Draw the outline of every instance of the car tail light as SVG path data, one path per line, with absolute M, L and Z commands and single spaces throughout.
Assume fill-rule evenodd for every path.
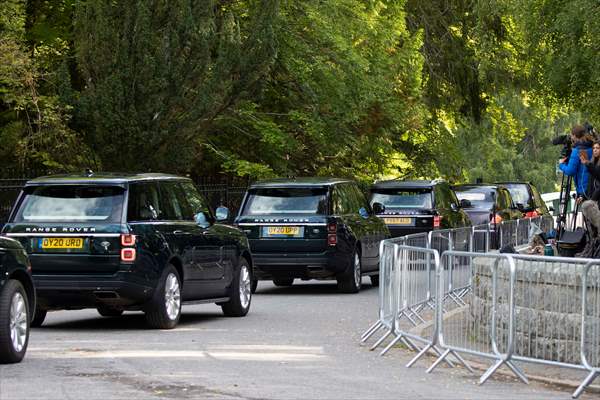
M 136 235 L 128 234 L 121 234 L 121 244 L 124 248 L 125 247 L 135 246 L 136 242 Z
M 337 231 L 337 225 L 334 221 L 334 223 L 330 223 L 327 225 L 327 229 L 328 233 L 336 233 Z
M 336 246 L 337 244 L 337 234 L 328 234 L 327 239 L 328 245 L 331 246 Z
M 124 262 L 134 262 L 136 258 L 136 249 L 134 248 L 125 248 L 121 249 L 121 261 Z
M 440 228 L 441 226 L 442 216 L 437 215 L 433 217 L 433 227 L 436 228 Z

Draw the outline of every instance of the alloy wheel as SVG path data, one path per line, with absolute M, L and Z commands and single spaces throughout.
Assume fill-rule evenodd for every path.
M 10 309 L 10 334 L 13 347 L 16 352 L 21 352 L 27 339 L 27 308 L 25 300 L 20 292 L 16 292 L 12 299 Z
M 181 299 L 180 292 L 180 288 L 179 283 L 177 277 L 173 273 L 169 273 L 166 280 L 165 285 L 165 301 L 166 311 L 169 319 L 174 320 L 178 317 L 180 310 Z
M 251 280 L 250 273 L 246 265 L 242 265 L 240 272 L 239 291 L 240 299 L 240 303 L 244 309 L 248 307 L 250 302 L 252 293 L 251 284 L 252 284 Z

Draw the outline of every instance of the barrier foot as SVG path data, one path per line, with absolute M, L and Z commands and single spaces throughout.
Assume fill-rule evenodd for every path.
M 419 352 L 421 349 L 411 340 L 407 337 L 402 337 L 402 342 L 410 349 L 416 352 Z
M 379 356 L 383 356 L 384 355 L 399 341 L 404 337 L 402 335 L 398 335 L 383 349 L 379 355 Z
M 475 372 L 471 366 L 456 352 L 455 351 L 451 351 L 452 355 L 467 369 L 470 373 L 475 374 Z
M 450 368 L 454 368 L 456 366 L 446 357 L 444 360 L 444 362 L 446 362 Z M 437 355 L 439 356 L 443 355 L 442 354 L 439 349 L 435 346 L 432 347 L 432 348 Z M 451 351 L 450 351 L 451 353 L 453 352 Z
M 507 361 L 506 364 L 511 371 L 522 381 L 526 384 L 530 384 L 526 376 L 522 370 L 518 367 L 511 361 Z
M 438 359 L 426 370 L 426 373 L 431 373 L 442 361 L 446 359 L 446 358 L 450 352 L 450 350 L 448 349 L 442 353 Z
M 505 360 L 498 360 L 495 364 L 490 367 L 481 377 L 479 381 L 479 385 L 482 385 L 505 363 Z
M 595 379 L 596 377 L 600 376 L 600 372 L 594 371 L 592 371 L 585 379 L 582 383 L 575 391 L 572 395 L 572 398 L 576 399 L 577 398 L 582 394 L 586 387 L 590 385 Z
M 379 339 L 369 350 L 372 351 L 376 349 L 392 332 L 392 330 L 389 330 L 386 334 Z
M 378 330 L 382 327 L 382 325 L 381 321 L 378 321 L 370 327 L 366 332 L 361 335 L 361 339 L 360 343 L 364 343 Z
M 433 347 L 434 347 L 433 344 L 429 344 L 421 350 L 417 355 L 406 364 L 406 367 L 409 368 L 413 365 L 428 351 Z

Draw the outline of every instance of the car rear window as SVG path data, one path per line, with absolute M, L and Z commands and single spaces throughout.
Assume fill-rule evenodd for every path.
M 533 199 L 530 194 L 527 184 L 505 184 L 504 186 L 508 189 L 515 204 L 519 203 L 523 205 L 524 207 L 533 209 L 535 206 Z
M 115 223 L 121 220 L 124 195 L 124 188 L 116 186 L 80 185 L 56 185 L 54 186 L 35 186 L 24 188 L 25 195 L 19 206 L 14 222 L 81 222 L 85 221 L 92 222 Z
M 242 215 L 248 215 L 289 214 L 326 214 L 327 210 L 327 188 L 265 188 L 263 189 L 250 189 L 247 200 Z
M 432 209 L 432 194 L 431 189 L 373 189 L 371 196 L 371 205 L 376 202 L 383 204 L 386 208 L 397 209 L 407 208 Z
M 459 200 L 469 200 L 473 207 L 482 208 L 492 208 L 494 201 L 493 195 L 495 192 L 494 190 L 483 188 L 466 188 L 462 189 L 456 189 L 455 191 L 456 195 Z

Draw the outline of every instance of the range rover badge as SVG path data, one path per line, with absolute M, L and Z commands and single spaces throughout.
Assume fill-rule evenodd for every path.
M 99 244 L 105 249 L 103 250 L 108 251 L 109 245 L 110 247 L 110 242 L 106 241 L 103 241 Z

